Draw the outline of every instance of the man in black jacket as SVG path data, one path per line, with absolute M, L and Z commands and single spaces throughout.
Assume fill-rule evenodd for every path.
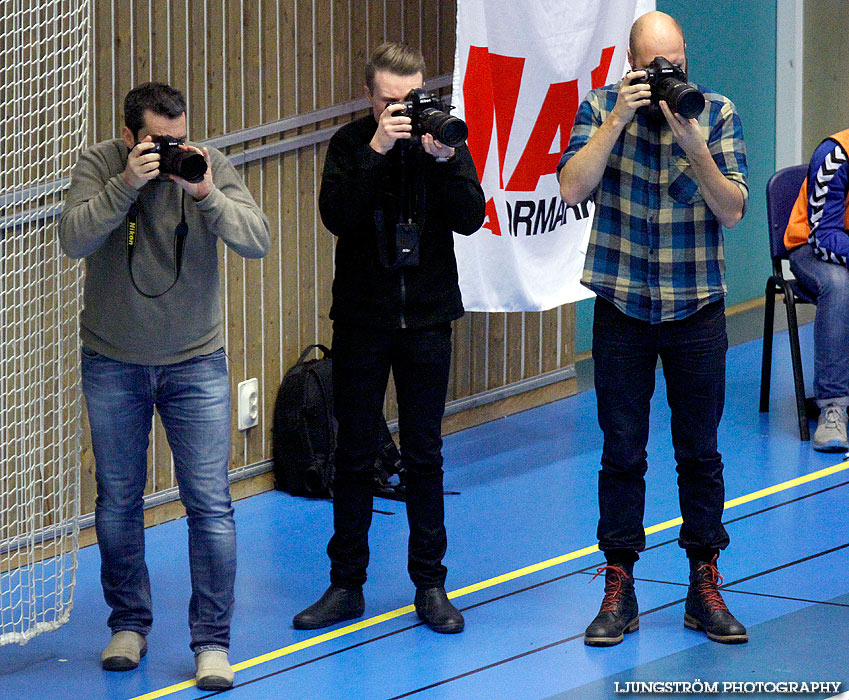
M 296 629 L 316 629 L 361 616 L 364 611 L 363 587 L 369 557 L 368 536 L 372 511 L 373 467 L 378 448 L 378 429 L 390 368 L 396 384 L 402 461 L 407 473 L 407 512 L 410 529 L 408 571 L 416 587 L 415 606 L 419 617 L 438 633 L 462 632 L 465 620 L 447 598 L 444 587 L 447 569 L 441 564 L 447 544 L 444 522 L 441 424 L 447 390 L 451 350 L 451 322 L 463 315 L 453 244 L 453 231 L 468 236 L 482 227 L 485 201 L 467 146 L 449 148 L 428 134 L 414 135 L 414 125 L 401 104 L 411 89 L 422 87 L 425 66 L 421 53 L 403 44 L 385 43 L 377 48 L 366 68 L 366 93 L 373 113 L 341 128 L 329 143 L 318 206 L 325 226 L 338 238 L 332 308 L 334 401 L 339 430 L 334 488 L 334 534 L 327 548 L 331 563 L 331 586 L 317 602 L 293 618 Z

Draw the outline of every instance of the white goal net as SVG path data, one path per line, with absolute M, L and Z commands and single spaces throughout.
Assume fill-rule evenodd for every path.
M 60 253 L 55 227 L 67 179 L 86 139 L 89 60 L 89 0 L 0 0 L 0 645 L 26 640 L 66 623 L 71 612 L 78 543 L 79 489 L 79 425 L 77 320 L 79 300 L 79 270 Z

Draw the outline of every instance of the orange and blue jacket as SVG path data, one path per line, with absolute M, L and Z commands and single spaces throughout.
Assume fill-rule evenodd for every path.
M 828 137 L 817 147 L 810 161 L 807 178 L 803 183 L 789 219 L 784 238 L 785 247 L 792 249 L 807 243 L 813 246 L 817 256 L 825 261 L 845 265 L 849 259 L 849 171 L 849 128 Z

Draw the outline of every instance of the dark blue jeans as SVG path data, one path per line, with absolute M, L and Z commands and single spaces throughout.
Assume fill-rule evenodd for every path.
M 233 607 L 236 564 L 236 541 L 228 478 L 230 443 L 230 394 L 226 358 L 223 350 L 172 365 L 148 366 L 119 362 L 83 348 L 81 371 L 96 464 L 97 499 L 95 509 L 95 523 L 101 557 L 101 581 L 106 601 L 112 610 L 108 623 L 113 632 L 131 630 L 146 636 L 152 624 L 150 584 L 144 557 L 143 495 L 147 476 L 147 451 L 154 409 L 158 409 L 173 456 L 175 474 L 187 515 L 192 593 L 189 608 L 191 647 L 196 653 L 206 649 L 228 650 Z
M 432 328 L 387 330 L 353 327 L 335 323 L 332 353 L 333 363 L 334 406 L 338 425 L 338 443 L 335 460 L 334 502 L 334 532 L 327 549 L 331 562 L 331 583 L 348 588 L 363 586 L 369 558 L 368 535 L 372 514 L 373 470 L 378 448 L 378 430 L 389 373 L 391 368 L 397 392 L 402 463 L 407 473 L 406 501 L 409 526 L 408 571 L 415 586 L 423 589 L 444 585 L 447 570 L 441 563 L 448 546 L 444 522 L 441 422 L 446 398 L 451 354 L 451 327 L 447 324 Z
M 821 408 L 827 405 L 849 406 L 849 356 L 846 351 L 849 344 L 849 270 L 844 266 L 824 261 L 816 257 L 812 246 L 806 244 L 791 251 L 789 257 L 791 270 L 803 285 L 816 295 L 817 303 L 814 331 L 814 395 Z
M 683 520 L 678 545 L 701 556 L 726 547 L 730 539 L 721 521 L 724 501 L 723 465 L 717 447 L 717 430 L 724 407 L 726 339 L 724 301 L 713 302 L 685 319 L 653 325 L 627 316 L 604 299 L 596 298 L 594 311 L 593 352 L 599 423 L 605 436 L 599 478 L 600 516 L 597 535 L 600 549 L 607 553 L 638 552 L 646 548 L 643 525 L 650 401 L 654 391 L 657 357 L 661 357 L 671 415 L 671 432 L 678 476 L 679 501 Z

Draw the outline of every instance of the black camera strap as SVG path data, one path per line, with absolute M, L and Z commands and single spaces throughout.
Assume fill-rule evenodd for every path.
M 420 234 L 425 228 L 426 212 L 426 179 L 423 173 L 423 162 L 412 164 L 410 160 L 418 155 L 411 144 L 402 140 L 398 145 L 399 170 L 393 182 L 398 182 L 399 197 L 389 190 L 384 191 L 383 195 L 396 201 L 398 214 L 394 223 L 387 222 L 387 217 L 383 209 L 379 207 L 374 210 L 373 215 L 375 225 L 377 249 L 380 264 L 386 269 L 393 271 L 418 264 Z
M 426 214 L 426 187 L 427 181 L 425 175 L 424 150 L 420 144 L 416 145 L 402 140 L 399 145 L 400 171 L 401 206 L 398 222 L 402 224 L 416 222 L 424 229 Z
M 173 282 L 162 292 L 155 294 L 149 294 L 141 290 L 134 279 L 132 262 L 138 231 L 138 207 L 134 202 L 131 206 L 127 216 L 127 259 L 129 275 L 133 286 L 139 294 L 151 300 L 162 296 L 173 288 L 178 281 L 181 271 L 185 241 L 188 229 L 185 212 L 185 191 L 181 192 L 181 220 L 174 230 L 174 248 L 175 276 Z

